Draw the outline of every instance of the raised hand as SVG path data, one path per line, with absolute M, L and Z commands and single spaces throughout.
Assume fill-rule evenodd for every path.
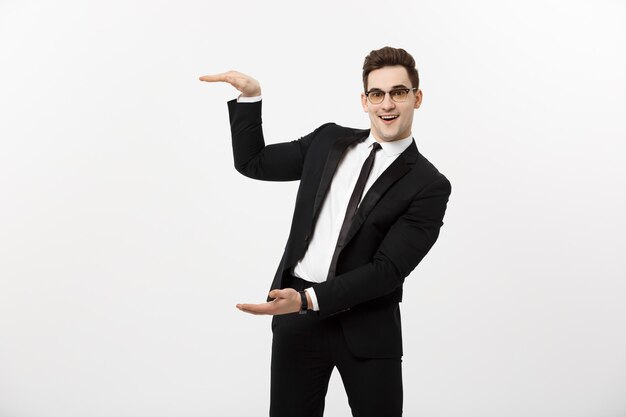
M 206 82 L 225 82 L 230 84 L 239 91 L 241 92 L 242 96 L 247 97 L 261 96 L 261 88 L 259 82 L 251 76 L 232 70 L 227 72 L 218 74 L 201 76 L 199 79 Z

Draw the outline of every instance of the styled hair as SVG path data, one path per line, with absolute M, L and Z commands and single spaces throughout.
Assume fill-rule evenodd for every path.
M 419 88 L 419 77 L 414 58 L 409 53 L 403 49 L 386 46 L 380 49 L 371 51 L 365 58 L 363 66 L 363 80 L 364 90 L 367 91 L 368 85 L 368 76 L 370 72 L 388 66 L 403 66 L 407 71 L 412 87 Z

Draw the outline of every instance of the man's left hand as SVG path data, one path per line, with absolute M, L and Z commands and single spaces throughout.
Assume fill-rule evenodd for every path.
M 270 291 L 269 296 L 274 299 L 273 301 L 260 304 L 237 304 L 236 307 L 240 310 L 247 313 L 258 315 L 278 315 L 299 312 L 301 305 L 301 296 L 295 289 L 289 288 L 279 290 L 278 289 Z

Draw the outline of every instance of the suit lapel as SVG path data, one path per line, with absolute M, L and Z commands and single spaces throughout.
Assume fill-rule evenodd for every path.
M 313 215 L 313 224 L 315 224 L 319 211 L 329 189 L 332 179 L 340 161 L 347 148 L 356 141 L 365 139 L 369 135 L 369 131 L 361 131 L 349 136 L 341 137 L 333 144 L 326 161 L 318 189 L 315 197 Z
M 387 190 L 391 186 L 410 171 L 418 156 L 418 151 L 414 140 L 411 145 L 404 151 L 396 159 L 378 178 L 367 192 L 361 202 L 355 215 L 346 238 L 345 244 L 347 244 L 359 229 L 371 211 Z

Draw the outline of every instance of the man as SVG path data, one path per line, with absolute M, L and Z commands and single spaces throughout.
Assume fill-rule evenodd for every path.
M 270 413 L 272 417 L 323 416 L 324 400 L 332 370 L 337 367 L 344 384 L 353 416 L 393 417 L 402 415 L 401 336 L 399 304 L 404 280 L 428 252 L 437 239 L 450 193 L 450 183 L 417 149 L 412 133 L 413 113 L 421 105 L 422 95 L 414 59 L 403 49 L 386 47 L 370 52 L 363 64 L 364 91 L 361 95 L 361 103 L 370 120 L 370 130 L 345 128 L 329 122 L 294 142 L 265 145 L 261 124 L 261 87 L 254 78 L 234 71 L 201 77 L 201 81 L 230 83 L 241 93 L 238 99 L 228 102 L 236 170 L 251 178 L 276 181 L 300 180 L 289 238 L 266 303 L 236 305 L 243 312 L 273 315 L 272 328 L 271 398 Z

